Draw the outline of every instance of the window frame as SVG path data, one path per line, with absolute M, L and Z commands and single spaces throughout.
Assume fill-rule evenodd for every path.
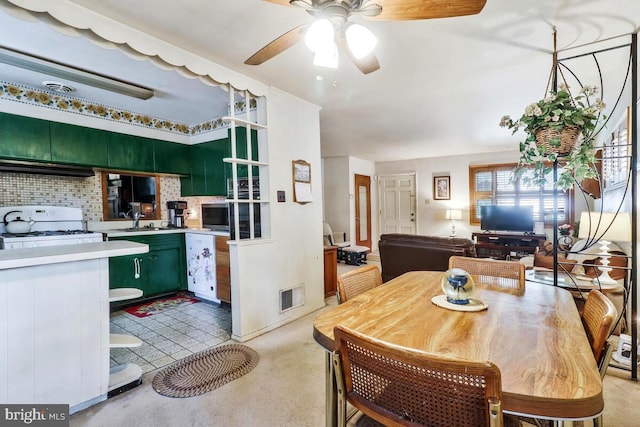
M 501 164 L 469 165 L 469 195 L 470 217 L 470 225 L 480 226 L 480 219 L 476 214 L 476 203 L 480 200 L 491 200 L 493 205 L 497 203 L 497 196 L 498 192 L 495 184 L 496 182 L 495 175 L 498 171 L 513 170 L 517 165 L 517 163 L 505 163 Z M 565 192 L 558 190 L 558 199 L 563 198 L 566 209 L 566 220 L 558 221 L 558 224 L 567 223 L 573 224 L 575 211 L 574 204 L 574 191 L 571 189 Z M 533 196 L 537 197 L 539 203 L 541 208 L 545 205 L 540 201 L 546 194 L 547 198 L 550 194 L 549 190 L 545 191 L 542 185 L 538 191 L 537 195 L 533 192 L 529 191 L 525 192 L 519 188 L 520 183 L 516 180 L 514 192 L 501 192 L 508 194 L 513 194 L 517 205 L 519 205 L 518 201 L 526 196 L 529 200 Z M 485 171 L 491 172 L 493 176 L 492 181 L 492 188 L 491 192 L 482 192 L 480 195 L 476 190 L 476 173 Z M 553 218 L 545 222 L 544 209 L 540 209 L 541 217 L 545 227 L 553 227 Z

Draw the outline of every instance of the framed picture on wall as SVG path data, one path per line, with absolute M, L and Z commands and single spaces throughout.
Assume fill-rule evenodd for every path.
M 450 176 L 434 176 L 433 191 L 433 196 L 434 200 L 450 200 Z

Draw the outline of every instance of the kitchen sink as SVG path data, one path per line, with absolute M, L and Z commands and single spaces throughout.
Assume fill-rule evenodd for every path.
M 153 231 L 172 230 L 176 230 L 175 228 L 167 227 L 141 227 L 139 228 L 128 228 L 124 229 L 124 231 L 129 232 L 138 232 Z

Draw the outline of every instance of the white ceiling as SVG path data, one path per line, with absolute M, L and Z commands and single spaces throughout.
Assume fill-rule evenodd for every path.
M 518 139 L 497 125 L 502 115 L 519 116 L 526 105 L 544 96 L 551 65 L 552 25 L 558 28 L 558 49 L 562 50 L 637 31 L 640 26 L 640 0 L 489 0 L 480 15 L 436 20 L 377 22 L 351 19 L 366 25 L 380 40 L 375 50 L 381 69 L 365 76 L 342 55 L 337 71 L 312 66 L 312 55 L 302 42 L 259 66 L 243 65 L 245 60 L 264 45 L 295 26 L 311 22 L 311 16 L 301 9 L 283 6 L 259 0 L 136 0 L 67 0 L 121 22 L 243 74 L 321 106 L 320 120 L 323 157 L 349 155 L 376 161 L 511 150 L 516 149 Z M 3 30 L 0 44 L 153 88 L 159 94 L 146 102 L 80 87 L 75 96 L 117 107 L 185 123 L 192 124 L 226 114 L 227 94 L 195 80 L 186 79 L 174 71 L 161 70 L 149 62 L 135 60 L 116 50 L 106 50 L 80 38 L 63 35 L 52 30 L 45 24 L 22 21 L 0 12 L 0 26 Z M 605 76 L 620 86 L 625 70 L 625 54 L 618 52 L 601 63 Z M 29 85 L 40 84 L 43 76 L 2 66 L 0 70 L 0 80 Z M 586 60 L 577 60 L 571 64 L 585 84 L 598 84 L 593 64 Z M 605 102 L 612 106 L 619 89 L 605 90 Z M 567 50 L 561 57 L 601 47 L 600 45 Z M 609 41 L 601 46 L 629 43 L 630 37 Z

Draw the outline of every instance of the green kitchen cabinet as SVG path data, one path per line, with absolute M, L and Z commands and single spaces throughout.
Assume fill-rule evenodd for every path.
M 228 140 L 223 139 L 202 143 L 191 146 L 191 173 L 190 177 L 181 179 L 181 190 L 183 196 L 196 196 L 205 195 L 226 196 L 227 192 L 226 185 L 226 176 L 224 158 L 230 156 Z
M 125 134 L 109 132 L 108 135 L 108 146 L 109 168 L 120 170 L 128 170 L 146 172 L 151 172 L 155 170 L 154 159 L 154 140 Z
M 242 127 L 236 127 L 236 158 L 248 160 L 247 151 L 247 135 L 246 128 Z M 258 161 L 258 140 L 257 131 L 253 128 L 251 131 L 251 160 Z M 248 166 L 244 165 L 238 165 L 238 178 L 244 178 L 248 177 Z M 225 169 L 226 178 L 232 178 L 231 166 L 230 164 L 226 164 Z M 254 165 L 252 173 L 255 178 L 259 175 L 259 168 Z M 229 148 L 231 143 L 231 131 L 229 131 Z
M 191 169 L 190 163 L 191 157 L 190 145 L 158 140 L 154 140 L 154 171 L 158 173 L 170 173 L 174 174 L 187 175 L 190 173 Z
M 105 167 L 109 166 L 108 149 L 107 144 L 108 132 L 96 129 L 56 122 L 50 122 L 51 154 L 51 158 L 53 162 L 98 167 Z
M 51 162 L 51 155 L 49 129 L 49 122 L 28 117 L 9 114 L 4 113 L 0 113 L 0 157 L 10 159 L 21 160 L 42 161 Z
M 169 233 L 167 234 L 139 235 L 109 238 L 109 240 L 129 240 L 149 245 L 149 253 L 132 256 L 113 257 L 109 259 L 109 268 L 110 288 L 134 287 L 143 290 L 143 299 L 187 289 L 186 274 L 186 261 L 184 237 L 184 233 Z M 140 273 L 136 278 L 136 271 Z

